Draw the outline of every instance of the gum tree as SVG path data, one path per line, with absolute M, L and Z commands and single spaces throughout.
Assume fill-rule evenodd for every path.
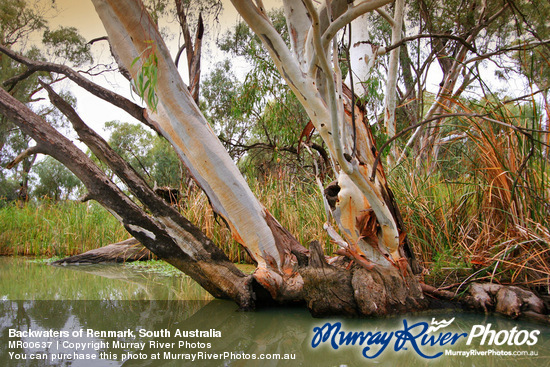
M 146 209 L 137 205 L 100 170 L 93 161 L 51 126 L 4 90 L 0 90 L 0 111 L 36 140 L 36 151 L 50 155 L 68 167 L 84 184 L 88 191 L 87 198 L 97 200 L 119 219 L 131 235 L 156 254 L 191 276 L 216 297 L 231 298 L 244 308 L 250 308 L 259 303 L 287 303 L 304 302 L 316 314 L 378 315 L 423 308 L 425 301 L 410 267 L 416 268 L 393 196 L 387 185 L 368 124 L 361 107 L 354 104 L 351 92 L 342 82 L 336 39 L 338 32 L 357 17 L 388 4 L 390 0 L 350 1 L 336 0 L 316 7 L 312 1 L 283 1 L 292 48 L 288 48 L 266 14 L 261 1 L 236 0 L 232 3 L 268 51 L 278 70 L 303 106 L 330 153 L 337 178 L 324 192 L 325 207 L 340 228 L 341 235 L 326 222 L 325 229 L 339 246 L 338 257 L 326 259 L 318 242 L 313 242 L 308 249 L 298 242 L 256 199 L 238 169 L 202 114 L 181 78 L 156 25 L 139 0 L 92 0 L 105 27 L 112 49 L 121 67 L 129 71 L 135 89 L 149 104 L 143 108 L 109 90 L 99 87 L 66 66 L 28 59 L 2 46 L 0 51 L 33 71 L 45 71 L 64 75 L 81 87 L 123 109 L 143 123 L 155 129 L 169 141 L 209 199 L 214 211 L 224 219 L 236 240 L 247 250 L 257 265 L 253 274 L 248 276 L 239 271 L 213 242 L 178 212 L 156 195 L 144 179 L 99 136 L 87 126 L 82 118 L 49 85 L 42 83 L 51 101 L 70 121 L 82 142 L 118 177 Z

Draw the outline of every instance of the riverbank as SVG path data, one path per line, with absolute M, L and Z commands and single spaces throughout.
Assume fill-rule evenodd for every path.
M 15 203 L 3 204 L 0 199 L 0 256 L 12 255 L 33 256 L 71 256 L 128 239 L 129 235 L 115 218 L 97 203 L 89 202 L 36 200 L 20 207 Z M 331 253 L 336 249 L 323 230 L 323 224 L 326 220 L 322 202 L 320 203 L 318 189 L 314 184 L 288 180 L 276 180 L 270 177 L 252 182 L 251 187 L 265 207 L 304 245 L 316 239 L 324 244 L 327 253 Z M 252 263 L 250 257 L 232 237 L 230 232 L 220 218 L 215 216 L 205 195 L 198 190 L 183 195 L 177 206 L 184 216 L 197 226 L 220 247 L 233 263 Z
M 62 257 L 74 255 L 80 253 L 128 238 L 128 234 L 117 220 L 97 203 L 81 203 L 73 201 L 54 202 L 50 201 L 41 201 L 27 204 L 21 207 L 11 204 L 0 208 L 0 255 L 36 256 L 41 257 Z

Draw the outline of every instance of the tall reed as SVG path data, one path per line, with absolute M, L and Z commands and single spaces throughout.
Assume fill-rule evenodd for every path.
M 55 202 L 44 201 L 37 203 L 30 203 L 21 208 L 15 205 L 8 205 L 0 210 L 0 255 L 60 256 L 69 256 L 128 238 L 128 234 L 115 218 L 100 206 L 92 202 L 84 204 L 70 201 Z
M 306 182 L 298 180 L 287 172 L 277 175 L 268 175 L 249 180 L 250 187 L 263 206 L 286 228 L 295 236 L 298 241 L 306 246 L 313 240 L 317 240 L 325 245 L 325 252 L 330 255 L 335 249 L 323 229 L 323 224 L 326 220 L 323 205 L 316 185 L 311 181 Z M 253 261 L 238 243 L 232 239 L 231 233 L 220 218 L 215 216 L 205 195 L 197 189 L 182 202 L 182 214 L 204 231 L 203 232 L 215 241 L 233 262 L 244 262 L 248 263 Z
M 117 221 L 104 209 L 96 203 L 54 202 L 45 201 L 26 205 L 22 209 L 15 205 L 9 205 L 0 209 L 0 255 L 69 256 L 126 239 L 130 236 Z M 331 253 L 334 249 L 323 230 L 324 210 L 315 183 L 296 181 L 285 172 L 284 176 L 267 176 L 250 181 L 251 188 L 265 208 L 275 216 L 285 228 L 295 235 L 298 241 L 306 245 L 313 240 L 317 240 L 325 244 L 327 253 Z M 234 241 L 230 232 L 221 218 L 216 216 L 211 208 L 207 198 L 201 190 L 193 190 L 190 194 L 184 197 L 179 204 L 182 214 L 195 224 L 223 250 L 233 262 L 244 263 L 253 262 L 244 249 Z
M 511 105 L 483 100 L 483 104 L 470 104 L 467 109 L 463 104 L 462 109 L 472 115 L 450 121 L 446 127 L 453 138 L 447 141 L 438 158 L 437 171 L 429 171 L 412 160 L 395 169 L 390 177 L 408 227 L 409 235 L 421 257 L 427 263 L 444 261 L 447 266 L 458 268 L 471 268 L 472 275 L 498 281 L 537 286 L 547 289 L 550 282 L 550 189 L 548 182 L 550 172 L 546 150 L 542 143 L 548 134 L 536 109 L 529 105 Z

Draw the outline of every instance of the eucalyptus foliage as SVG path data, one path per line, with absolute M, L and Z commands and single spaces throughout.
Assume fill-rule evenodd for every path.
M 302 106 L 280 76 L 261 41 L 243 21 L 219 38 L 217 43 L 219 48 L 226 53 L 229 57 L 215 66 L 205 79 L 202 85 L 201 107 L 227 149 L 234 159 L 238 159 L 241 169 L 254 175 L 272 173 L 283 168 L 295 172 L 300 172 L 306 159 L 306 165 L 312 165 L 309 155 L 298 155 L 299 136 L 309 120 Z M 287 43 L 289 42 L 285 19 L 282 10 L 277 10 L 268 14 L 275 27 Z M 246 65 L 247 75 L 240 79 L 232 68 L 237 61 L 241 65 Z
M 56 11 L 55 2 L 30 2 L 22 0 L 0 0 L 0 44 L 6 46 L 19 52 L 30 59 L 54 61 L 80 66 L 93 63 L 93 59 L 87 42 L 79 33 L 77 29 L 72 27 L 61 27 L 55 30 L 50 30 L 46 17 L 47 12 Z M 48 82 L 52 82 L 55 76 L 45 72 L 36 72 L 26 75 L 27 68 L 4 55 L 0 55 L 0 78 L 3 82 L 2 87 L 20 101 L 29 105 L 34 111 L 56 127 L 66 128 L 66 118 L 58 111 L 50 106 L 40 105 L 33 106 L 30 102 L 40 99 L 36 94 L 41 90 L 39 79 Z M 33 145 L 31 138 L 23 132 L 4 116 L 0 114 L 0 166 L 2 170 L 10 162 L 27 149 Z M 21 185 L 24 191 L 28 191 L 29 175 L 35 161 L 36 156 L 32 155 L 23 159 L 14 171 L 3 171 L 0 177 L 0 185 L 11 188 L 13 181 Z M 42 32 L 42 44 L 46 46 L 40 49 L 32 44 L 31 36 L 35 37 Z M 61 92 L 62 97 L 74 106 L 76 103 L 75 97 L 66 92 Z M 4 192 L 3 196 L 9 199 L 13 197 Z

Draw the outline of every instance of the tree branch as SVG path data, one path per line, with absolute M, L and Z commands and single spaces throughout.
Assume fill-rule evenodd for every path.
M 285 78 L 300 100 L 305 100 L 315 98 L 315 93 L 309 88 L 310 84 L 303 75 L 302 70 L 283 40 L 263 12 L 262 12 L 249 0 L 231 0 L 235 8 L 251 28 L 260 38 L 265 47 L 268 49 L 269 53 L 281 75 Z
M 4 81 L 3 84 L 6 87 L 8 87 L 8 91 L 10 91 L 14 88 L 17 83 L 29 77 L 37 71 L 37 70 L 31 67 L 28 68 L 22 73 L 12 77 Z
M 326 56 L 326 52 L 321 40 L 320 25 L 319 16 L 311 0 L 302 0 L 312 20 L 312 39 L 316 55 L 320 63 L 321 70 L 326 79 L 328 99 L 328 106 L 330 113 L 330 129 L 337 160 L 340 166 L 348 175 L 352 170 L 351 166 L 344 156 L 344 147 L 342 146 L 341 137 L 339 111 L 336 94 L 334 75 Z
M 113 171 L 126 185 L 139 200 L 151 210 L 161 208 L 165 203 L 162 199 L 158 198 L 150 188 L 144 179 L 125 161 L 114 151 L 104 139 L 87 126 L 70 104 L 63 99 L 47 84 L 39 81 L 42 86 L 47 92 L 51 102 L 55 106 L 68 118 L 79 137 L 101 161 L 107 164 Z
M 475 53 L 478 53 L 475 47 L 469 43 L 463 38 L 458 36 L 447 34 L 419 34 L 417 35 L 402 38 L 401 40 L 389 46 L 379 48 L 378 53 L 379 55 L 383 55 L 392 50 L 399 47 L 408 42 L 419 39 L 428 38 L 451 39 L 461 43 L 469 50 Z
M 395 21 L 390 14 L 383 9 L 381 8 L 376 9 L 376 11 L 379 15 L 380 15 L 388 22 L 391 27 L 394 27 L 395 25 Z
M 535 132 L 539 133 L 550 134 L 550 131 L 546 130 L 539 130 L 520 127 L 487 117 L 487 114 L 458 113 L 452 113 L 450 114 L 440 115 L 432 117 L 410 126 L 402 130 L 383 144 L 380 148 L 373 165 L 370 180 L 373 181 L 376 176 L 376 169 L 383 151 L 394 141 L 410 131 L 428 123 L 433 121 L 451 117 L 459 117 L 480 118 L 512 129 L 532 138 L 530 132 Z M 545 143 L 541 142 L 543 145 L 547 145 Z
M 108 37 L 106 36 L 101 36 L 103 37 L 98 37 L 93 39 L 88 42 L 89 45 L 91 45 L 97 42 L 102 41 L 108 41 Z
M 186 48 L 186 44 L 184 43 L 180 48 L 177 53 L 175 59 L 174 64 L 175 62 L 176 67 L 178 67 L 181 56 L 183 52 Z
M 396 134 L 396 122 L 395 118 L 398 71 L 400 54 L 398 47 L 390 52 L 390 56 L 388 66 L 386 89 L 386 94 L 384 104 L 384 123 L 388 136 L 391 137 Z M 402 31 L 404 7 L 404 0 L 396 0 L 395 3 L 394 18 L 394 22 L 392 25 L 392 43 L 398 43 L 402 36 Z M 390 157 L 391 162 L 393 162 L 397 154 L 396 148 L 393 148 Z
M 120 108 L 128 113 L 133 117 L 150 128 L 158 132 L 157 127 L 144 116 L 145 109 L 122 96 L 98 85 L 85 78 L 75 71 L 67 66 L 53 63 L 33 60 L 19 54 L 0 44 L 0 51 L 16 61 L 26 66 L 34 72 L 39 71 L 43 71 L 52 72 L 65 75 L 72 81 L 92 94 Z
M 307 42 L 309 31 L 311 28 L 311 20 L 307 15 L 307 11 L 302 2 L 294 0 L 283 0 L 285 15 L 287 23 L 288 32 L 292 49 L 297 60 L 304 73 L 307 65 L 307 60 L 310 50 L 307 49 L 308 42 Z
M 541 46 L 545 45 L 546 46 L 550 45 L 550 40 L 543 40 L 541 41 L 524 43 L 516 46 L 512 46 L 487 53 L 483 54 L 478 54 L 478 56 L 469 59 L 464 62 L 466 64 L 486 59 L 490 57 L 500 55 L 512 51 L 523 51 L 532 49 Z
M 377 9 L 387 4 L 392 2 L 394 0 L 372 0 L 370 1 L 365 1 L 353 6 L 349 7 L 345 12 L 332 22 L 328 28 L 324 32 L 322 36 L 322 44 L 324 49 L 326 49 L 331 41 L 336 35 L 338 31 L 344 27 L 349 23 L 358 17 L 366 13 Z
M 45 153 L 43 149 L 38 144 L 36 145 L 28 148 L 18 155 L 14 160 L 10 162 L 6 165 L 6 169 L 11 169 L 20 163 L 21 161 L 30 156 L 41 153 Z
M 101 204 L 121 221 L 127 231 L 153 252 L 189 275 L 213 295 L 220 298 L 232 298 L 243 307 L 252 307 L 253 303 L 250 285 L 251 278 L 238 270 L 212 242 L 197 228 L 187 221 L 174 221 L 173 217 L 154 217 L 149 215 L 122 192 L 88 156 L 78 149 L 75 145 L 27 107 L 0 87 L 0 111 L 36 141 L 38 145 L 42 145 L 45 152 L 63 164 L 81 180 L 89 191 L 89 195 Z

